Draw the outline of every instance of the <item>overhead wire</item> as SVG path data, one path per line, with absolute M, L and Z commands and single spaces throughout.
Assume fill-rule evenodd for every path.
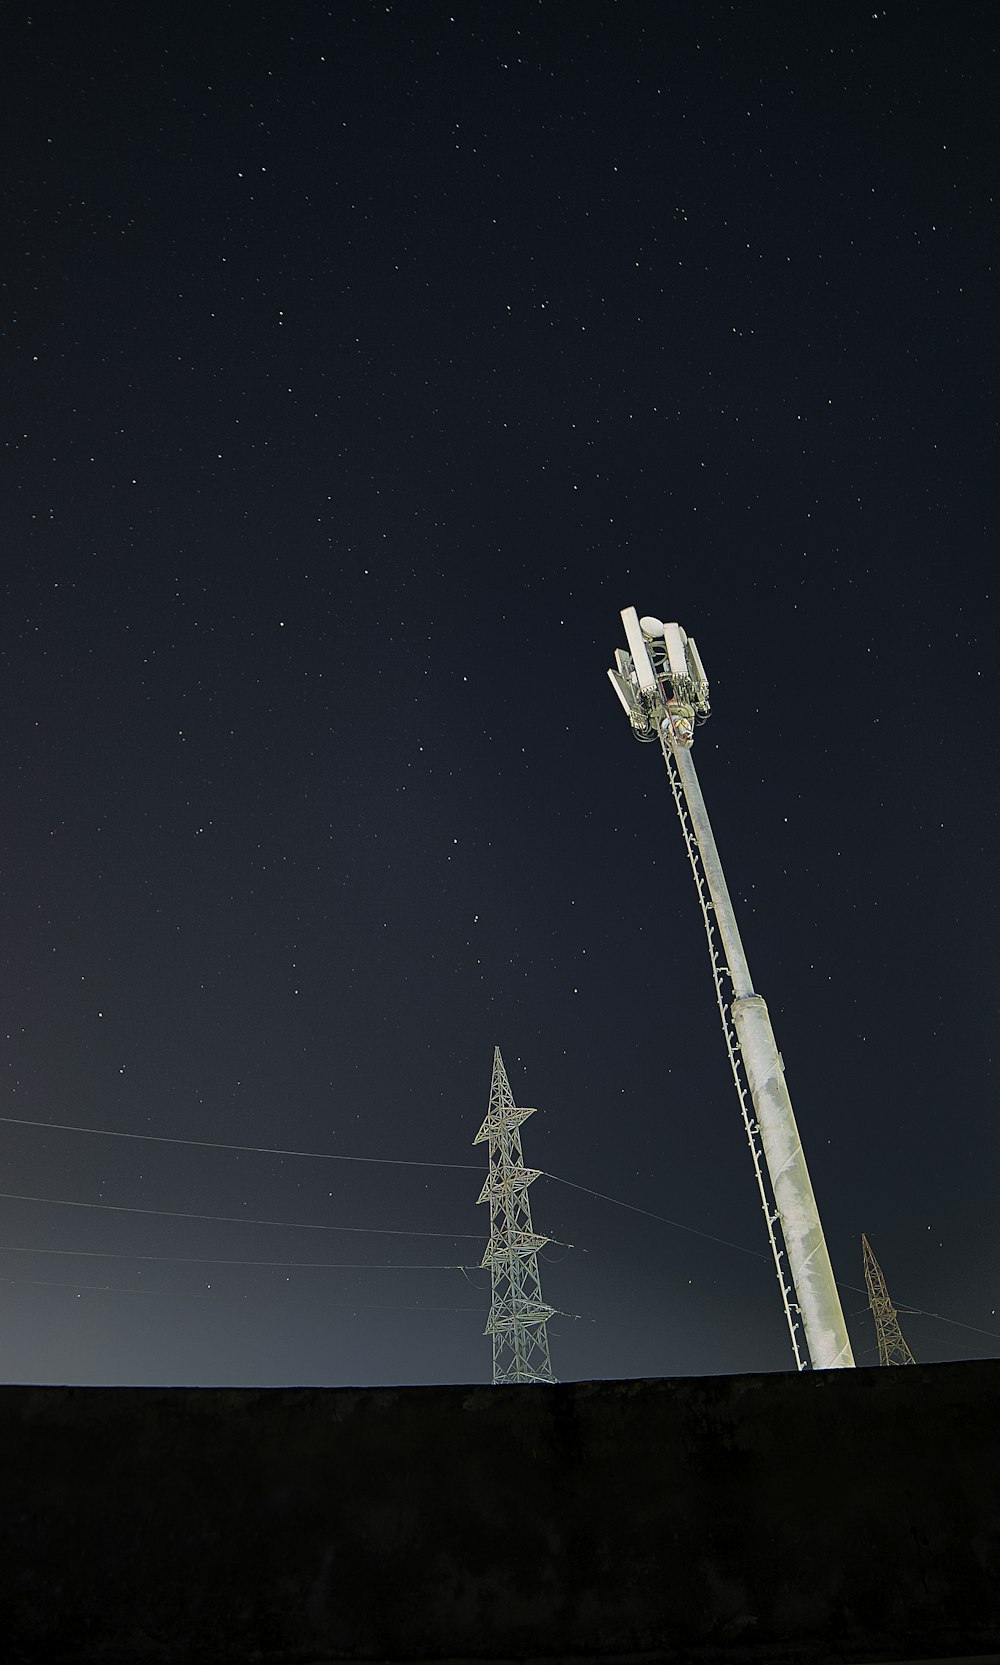
M 5 1116 L 0 1116 L 0 1123 L 30 1127 L 38 1129 L 89 1134 L 104 1137 L 254 1154 L 266 1154 L 329 1161 L 381 1165 L 451 1169 L 480 1172 L 479 1165 L 425 1160 L 352 1155 L 328 1152 L 256 1146 L 160 1135 L 71 1124 L 65 1124 Z
M 166 1255 L 111 1251 L 67 1249 L 0 1244 L 0 1252 L 11 1252 L 85 1258 L 95 1258 L 160 1263 L 285 1269 L 463 1271 L 477 1269 L 460 1263 L 424 1264 L 404 1262 L 347 1263 L 312 1262 L 186 1255 Z
M 152 1142 L 206 1149 L 286 1156 L 308 1159 L 402 1166 L 415 1166 L 481 1172 L 481 1165 L 434 1162 L 424 1160 L 346 1155 L 337 1153 L 235 1144 L 86 1126 L 81 1124 L 65 1124 L 26 1118 L 0 1116 L 0 1124 L 24 1126 L 42 1130 L 65 1131 L 105 1137 Z M 758 1258 L 767 1258 L 759 1252 L 615 1198 L 544 1170 L 544 1177 L 673 1227 L 735 1249 Z M 455 1234 L 470 1237 L 479 1234 Z
M 896 1302 L 894 1305 L 896 1313 L 905 1316 L 917 1316 L 935 1319 L 955 1327 L 960 1327 L 985 1336 L 1000 1340 L 1000 1331 L 994 1331 L 911 1306 L 905 1303 Z M 866 1294 L 866 1291 L 836 1279 L 837 1288 L 859 1294 Z M 870 1310 L 870 1306 L 860 1310 L 862 1312 Z
M 18 1278 L 0 1276 L 0 1284 L 23 1285 L 33 1287 L 59 1288 L 115 1295 L 119 1294 L 216 1301 L 237 1299 L 220 1291 L 180 1291 L 139 1289 L 134 1287 L 73 1283 L 64 1281 Z M 465 1307 L 411 1303 L 334 1302 L 326 1304 L 325 1311 L 396 1311 L 481 1313 L 480 1307 Z
M 0 1124 L 184 1147 L 317 1160 L 401 1167 L 419 1167 L 480 1173 L 479 1164 L 355 1155 L 280 1147 L 264 1147 L 62 1123 L 0 1115 Z M 240 1223 L 258 1226 L 345 1232 L 361 1234 L 443 1238 L 449 1240 L 476 1239 L 480 1234 L 332 1225 L 304 1222 L 263 1220 L 244 1216 L 226 1216 L 39 1197 L 0 1192 L 0 1199 L 219 1223 Z M 543 1170 L 544 1177 L 620 1208 L 753 1257 L 766 1260 L 766 1254 L 547 1171 Z M 1000 1333 L 915 1307 L 899 1307 L 897 1311 L 931 1319 L 1000 1341 Z M 329 1269 L 339 1269 L 334 1263 L 244 1262 L 214 1260 L 200 1263 L 223 1264 L 309 1266 L 329 1265 Z M 183 1261 L 184 1257 L 122 1256 L 134 1259 L 161 1259 Z M 866 1291 L 838 1281 L 839 1287 L 862 1294 Z M 412 1267 L 421 1270 L 467 1269 L 463 1267 Z M 569 1249 L 574 1246 L 553 1238 L 549 1241 Z M 85 1251 L 36 1251 L 40 1252 L 89 1253 Z
M 449 1240 L 465 1238 L 479 1241 L 481 1234 L 461 1232 L 451 1233 L 401 1228 L 380 1228 L 262 1219 L 246 1216 L 227 1216 L 64 1199 L 0 1192 L 0 1199 L 11 1200 L 56 1206 L 182 1219 L 330 1232 L 345 1232 L 365 1234 L 443 1238 Z
M 677 1229 L 720 1244 L 756 1258 L 768 1259 L 763 1253 L 677 1221 L 636 1205 L 632 1204 L 543 1170 L 543 1176 L 617 1206 L 642 1215 Z
M 184 1291 L 150 1290 L 102 1285 L 82 1284 L 51 1280 L 13 1278 L 0 1275 L 0 1284 L 13 1284 L 37 1287 L 60 1288 L 103 1293 L 154 1296 L 181 1299 L 217 1299 L 216 1295 L 207 1291 Z
M 956 1327 L 960 1327 L 995 1339 L 1000 1340 L 1000 1333 L 941 1315 L 913 1307 L 897 1305 L 895 1310 L 905 1316 L 919 1316 L 939 1321 Z
M 763 1253 L 684 1224 L 622 1200 L 581 1185 L 544 1170 L 545 1177 L 626 1209 L 646 1216 L 679 1230 L 690 1233 L 761 1259 L 768 1259 Z M 897 1304 L 896 1311 L 907 1315 L 927 1317 L 986 1336 L 1000 1340 L 1000 1333 L 913 1307 Z M 839 1288 L 863 1295 L 867 1292 L 858 1287 L 835 1280 Z
M 336 1153 L 243 1145 L 92 1127 L 79 1124 L 64 1124 L 31 1119 L 0 1116 L 0 1124 L 19 1125 L 45 1130 L 65 1131 L 108 1137 L 245 1153 L 278 1155 L 329 1161 L 340 1161 L 403 1166 L 418 1166 L 481 1172 L 480 1165 L 432 1162 L 420 1160 L 344 1155 Z M 544 1170 L 544 1177 L 672 1227 L 734 1249 L 757 1258 L 768 1258 L 760 1252 L 653 1212 Z M 188 1216 L 223 1221 L 228 1217 L 214 1216 Z M 454 1236 L 475 1237 L 480 1234 L 458 1233 Z M 425 1235 L 449 1236 L 444 1233 L 426 1233 Z M 376 1228 L 351 1228 L 360 1231 Z M 279 1222 L 256 1222 L 264 1225 Z

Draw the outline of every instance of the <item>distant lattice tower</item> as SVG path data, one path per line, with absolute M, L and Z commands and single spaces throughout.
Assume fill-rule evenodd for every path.
M 862 1234 L 865 1279 L 877 1335 L 880 1366 L 913 1365 L 916 1361 L 902 1334 L 895 1309 L 891 1303 L 885 1279 L 866 1237 Z
M 500 1050 L 495 1047 L 489 1107 L 474 1143 L 489 1141 L 489 1174 L 477 1202 L 490 1204 L 490 1238 L 481 1264 L 492 1273 L 492 1307 L 485 1333 L 493 1336 L 493 1384 L 553 1381 L 546 1322 L 555 1310 L 541 1299 L 537 1251 L 550 1240 L 533 1230 L 527 1190 L 541 1171 L 524 1167 L 519 1127 L 535 1110 L 515 1107 Z

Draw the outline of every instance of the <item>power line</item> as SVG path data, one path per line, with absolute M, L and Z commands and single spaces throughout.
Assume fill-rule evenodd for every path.
M 911 1316 L 924 1316 L 951 1325 L 964 1328 L 974 1332 L 1000 1340 L 1000 1332 L 996 1332 L 953 1319 L 934 1313 L 900 1304 L 897 1310 Z
M 581 1191 L 612 1204 L 643 1215 L 672 1227 L 762 1259 L 768 1258 L 759 1252 L 660 1215 L 648 1210 L 581 1185 L 545 1171 L 544 1177 Z M 900 1303 L 897 1310 L 917 1316 L 924 1316 L 1000 1340 L 1000 1332 L 996 1332 Z M 862 1294 L 866 1291 L 836 1279 L 839 1288 Z
M 216 1296 L 204 1291 L 182 1291 L 150 1290 L 102 1285 L 81 1284 L 52 1280 L 26 1279 L 0 1276 L 0 1284 L 14 1284 L 31 1286 L 93 1291 L 101 1293 L 159 1296 L 169 1298 L 214 1300 Z
M 342 1155 L 326 1152 L 304 1151 L 271 1147 L 259 1147 L 88 1127 L 74 1124 L 61 1124 L 0 1115 L 0 1124 L 17 1125 L 47 1130 L 67 1131 L 98 1136 L 256 1154 L 270 1154 L 320 1160 L 406 1166 L 418 1166 L 480 1172 L 480 1165 Z M 759 1258 L 767 1258 L 759 1252 L 673 1220 L 543 1170 L 545 1177 L 633 1212 L 639 1213 L 675 1228 Z M 227 1217 L 205 1216 L 184 1216 L 222 1220 Z M 375 1228 L 325 1228 L 364 1230 Z M 476 1234 L 453 1234 L 472 1237 Z M 267 1224 L 283 1222 L 255 1222 Z
M 51 1131 L 67 1131 L 112 1138 L 257 1154 L 268 1154 L 331 1161 L 400 1166 L 415 1166 L 480 1172 L 478 1165 L 411 1159 L 398 1159 L 268 1147 L 262 1147 L 157 1135 L 120 1130 L 104 1129 L 71 1124 L 62 1124 L 0 1115 L 0 1123 L 25 1126 Z
M 479 1241 L 479 1234 L 400 1228 L 380 1228 L 279 1220 L 268 1220 L 245 1216 L 222 1216 L 184 1211 L 177 1211 L 65 1199 L 58 1199 L 0 1192 L 0 1199 L 27 1201 L 32 1203 L 117 1212 L 126 1212 L 141 1215 L 222 1223 L 250 1224 L 255 1226 L 378 1235 L 402 1235 L 414 1237 L 438 1238 L 453 1241 L 463 1238 Z M 553 1238 L 548 1240 L 570 1250 L 575 1246 Z
M 53 1280 L 24 1279 L 0 1276 L 0 1284 L 22 1285 L 36 1287 L 61 1288 L 115 1295 L 119 1294 L 216 1301 L 236 1298 L 226 1296 L 218 1292 L 149 1290 L 120 1286 L 82 1284 Z M 434 1305 L 427 1305 L 423 1303 L 327 1303 L 325 1311 L 396 1311 L 481 1313 L 481 1308 Z
M 545 1177 L 620 1207 L 647 1217 L 672 1227 L 733 1249 L 756 1258 L 768 1258 L 760 1252 L 668 1218 L 643 1208 L 610 1196 L 543 1170 Z
M 901 1302 L 896 1310 L 910 1316 L 923 1316 L 955 1326 L 965 1328 L 971 1331 L 1000 1340 L 1000 1332 L 996 1332 L 914 1307 Z M 857 1286 L 850 1285 L 838 1280 L 838 1287 L 860 1294 L 866 1293 Z M 867 1312 L 868 1308 L 860 1310 Z
M 478 1270 L 478 1266 L 468 1266 L 461 1264 L 423 1264 L 384 1262 L 374 1263 L 328 1263 L 191 1256 L 143 1254 L 134 1253 L 72 1250 L 15 1245 L 0 1245 L 0 1252 L 11 1252 L 63 1256 L 75 1258 L 96 1258 L 159 1263 L 290 1269 L 459 1271 Z
M 373 1165 L 412 1166 L 480 1172 L 478 1165 L 352 1155 L 198 1140 L 4 1116 L 0 1116 L 0 1124 L 25 1126 L 46 1131 L 63 1131 L 136 1141 L 255 1154 L 264 1154 Z M 477 1234 L 403 1231 L 398 1228 L 375 1228 L 317 1225 L 311 1223 L 276 1221 L 137 1208 L 0 1193 L 3 1199 L 217 1222 L 371 1234 L 436 1237 L 449 1239 L 474 1238 Z M 544 1177 L 619 1207 L 756 1258 L 767 1259 L 764 1254 L 544 1170 Z M 1000 1333 L 913 1307 L 901 1308 L 916 1316 L 923 1316 L 1000 1341 Z M 289 1263 L 220 1261 L 215 1264 L 278 1265 L 315 1265 L 321 1263 Z M 837 1279 L 839 1287 L 860 1293 L 864 1292 Z M 413 1269 L 454 1269 L 430 1267 Z M 181 1257 L 158 1257 L 167 1260 Z
M 449 1233 L 398 1228 L 376 1228 L 260 1219 L 241 1216 L 231 1217 L 206 1214 L 42 1197 L 0 1192 L 0 1199 L 26 1201 L 31 1203 L 182 1219 L 321 1231 L 442 1238 L 452 1241 L 461 1238 L 478 1239 L 479 1234 L 465 1233 Z

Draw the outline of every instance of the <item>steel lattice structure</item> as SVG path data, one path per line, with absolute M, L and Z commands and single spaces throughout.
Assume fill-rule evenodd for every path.
M 879 1364 L 883 1366 L 915 1365 L 915 1359 L 902 1334 L 896 1311 L 891 1301 L 884 1276 L 866 1237 L 863 1233 L 862 1242 L 865 1278 L 878 1341 Z
M 551 1240 L 534 1232 L 527 1190 L 541 1171 L 524 1167 L 519 1127 L 535 1110 L 515 1106 L 499 1047 L 495 1050 L 488 1112 L 473 1143 L 489 1142 L 489 1174 L 477 1202 L 490 1204 L 490 1237 L 481 1265 L 490 1268 L 492 1277 L 492 1306 L 485 1333 L 493 1337 L 493 1383 L 554 1382 L 546 1323 L 555 1310 L 542 1300 L 536 1251 Z

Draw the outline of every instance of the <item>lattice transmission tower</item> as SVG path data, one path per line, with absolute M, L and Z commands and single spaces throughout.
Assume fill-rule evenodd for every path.
M 866 1237 L 863 1233 L 862 1242 L 865 1278 L 878 1341 L 879 1364 L 883 1366 L 913 1365 L 916 1361 L 902 1334 L 896 1311 L 891 1301 L 884 1276 Z
M 492 1277 L 492 1306 L 485 1333 L 493 1336 L 493 1383 L 554 1382 L 546 1323 L 555 1310 L 542 1300 L 536 1251 L 551 1240 L 534 1232 L 527 1190 L 541 1171 L 524 1167 L 520 1127 L 535 1109 L 515 1106 L 499 1047 L 494 1052 L 489 1108 L 474 1143 L 489 1142 L 489 1174 L 477 1202 L 490 1204 L 490 1237 L 481 1265 L 490 1268 Z

